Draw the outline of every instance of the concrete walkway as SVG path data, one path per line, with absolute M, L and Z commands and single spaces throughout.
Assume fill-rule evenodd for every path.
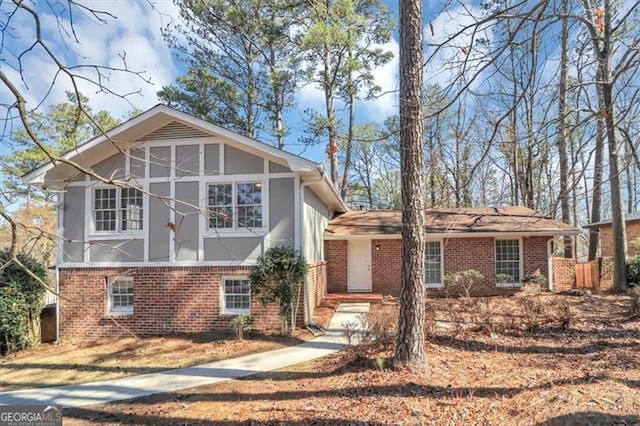
M 340 305 L 332 317 L 327 332 L 323 335 L 297 346 L 210 363 L 202 365 L 112 380 L 75 385 L 43 388 L 0 393 L 0 405 L 51 405 L 56 404 L 66 407 L 76 407 L 122 400 L 213 384 L 230 379 L 243 377 L 274 370 L 323 357 L 336 352 L 344 347 L 346 342 L 343 332 L 343 323 L 357 321 L 358 315 L 369 310 L 369 303 L 345 303 Z

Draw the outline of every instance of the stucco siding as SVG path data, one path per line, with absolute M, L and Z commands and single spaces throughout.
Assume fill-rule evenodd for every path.
M 169 240 L 170 242 L 170 230 L 168 224 L 170 220 L 170 215 L 169 200 L 159 197 L 169 197 L 170 193 L 169 183 L 152 183 L 150 186 L 150 192 L 156 196 L 149 199 L 149 261 L 154 262 L 168 262 L 170 253 Z
M 105 262 L 140 262 L 144 260 L 144 239 L 129 240 L 121 239 L 115 239 L 113 240 L 100 240 L 90 241 L 90 247 L 89 252 L 90 262 L 104 263 Z
M 204 157 L 205 155 L 204 174 L 207 175 L 216 175 L 220 174 L 220 144 L 206 144 L 205 147 Z
M 225 144 L 224 152 L 225 174 L 231 175 L 236 174 L 260 174 L 264 173 L 264 159 L 255 155 L 249 153 Z
M 304 195 L 303 216 L 303 254 L 309 263 L 314 263 L 324 261 L 323 244 L 323 234 L 326 229 L 330 219 L 330 212 L 328 208 L 311 189 L 305 187 Z
M 64 205 L 63 218 L 64 238 L 62 258 L 63 262 L 83 262 L 83 247 L 85 220 L 85 213 L 84 209 L 85 203 L 85 187 L 68 187 L 64 194 Z M 89 216 L 92 213 L 88 212 Z
M 176 168 L 175 173 L 177 177 L 190 176 L 197 176 L 199 173 L 199 162 L 200 154 L 199 145 L 178 145 L 176 148 Z
M 269 245 L 273 247 L 277 245 L 293 245 L 295 236 L 294 207 L 295 198 L 294 182 L 294 178 L 278 178 L 269 180 L 269 185 L 270 202 L 269 206 L 270 238 Z
M 150 175 L 151 178 L 162 177 L 169 177 L 170 173 L 171 161 L 171 146 L 163 146 L 161 147 L 150 147 L 150 157 L 149 161 Z
M 199 219 L 198 204 L 199 197 L 198 192 L 199 185 L 198 182 L 179 182 L 175 184 L 175 196 L 176 200 L 175 211 L 175 223 L 176 227 L 175 238 L 175 257 L 177 261 L 193 261 L 198 260 Z
M 255 260 L 263 251 L 263 237 L 226 237 L 222 238 L 204 238 L 204 261 L 219 261 L 242 262 L 246 260 Z
M 289 167 L 283 166 L 277 163 L 271 162 L 270 160 L 269 165 L 269 172 L 272 173 L 282 173 L 291 172 L 291 170 Z
M 122 153 L 118 153 L 96 164 L 94 164 L 91 168 L 96 174 L 107 179 L 114 178 L 122 178 L 126 176 L 125 169 L 125 157 Z
M 146 152 L 145 148 L 133 148 L 130 153 L 130 173 L 132 177 L 142 178 L 146 178 L 146 169 L 145 167 L 146 163 L 145 158 Z

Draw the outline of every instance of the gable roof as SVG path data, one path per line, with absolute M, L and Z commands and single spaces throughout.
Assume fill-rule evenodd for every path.
M 425 224 L 428 233 L 441 234 L 481 234 L 510 233 L 540 235 L 575 235 L 579 231 L 571 226 L 554 219 L 546 217 L 530 209 L 523 207 L 477 207 L 473 208 L 430 209 L 426 211 L 427 218 Z M 331 221 L 325 233 L 326 237 L 381 235 L 399 235 L 402 231 L 402 212 L 398 210 L 388 211 L 351 211 L 338 216 Z
M 225 143 L 253 154 L 284 164 L 294 172 L 299 172 L 302 178 L 314 178 L 312 186 L 317 193 L 337 211 L 344 212 L 347 208 L 320 164 L 251 138 L 239 134 L 163 104 L 158 105 L 83 143 L 74 149 L 62 155 L 63 159 L 72 161 L 84 167 L 89 167 L 127 148 L 138 147 L 146 141 L 179 139 L 189 143 L 189 139 L 206 137 L 219 139 Z M 61 190 L 71 178 L 79 172 L 74 167 L 63 162 L 56 164 L 49 162 L 23 175 L 22 180 L 27 184 Z
M 611 226 L 612 225 L 612 221 L 613 220 L 609 219 L 608 220 L 592 223 L 584 226 L 584 228 L 596 228 L 596 229 L 607 226 Z M 625 222 L 628 223 L 633 222 L 640 221 L 640 212 L 633 212 L 625 215 Z

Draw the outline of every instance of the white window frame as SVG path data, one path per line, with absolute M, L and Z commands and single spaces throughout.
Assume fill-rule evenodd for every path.
M 205 201 L 207 213 L 213 206 L 209 206 L 209 187 L 216 185 L 232 185 L 232 226 L 221 228 L 211 227 L 210 224 L 209 216 L 206 217 L 206 231 L 208 234 L 215 233 L 252 233 L 265 231 L 267 218 L 266 211 L 267 207 L 265 197 L 265 181 L 261 179 L 251 180 L 232 180 L 210 181 L 205 183 Z M 240 206 L 237 199 L 238 193 L 238 185 L 243 184 L 260 184 L 260 189 L 261 201 L 260 205 L 261 209 L 261 227 L 251 227 L 239 226 L 238 219 L 238 209 Z
M 222 315 L 237 315 L 250 314 L 251 310 L 251 287 L 249 293 L 249 307 L 245 309 L 227 308 L 226 303 L 226 298 L 227 294 L 225 290 L 226 281 L 249 281 L 248 276 L 222 276 L 220 282 L 220 289 L 221 311 Z M 244 293 L 230 293 L 233 294 L 244 295 Z
M 436 243 L 439 245 L 440 253 L 439 266 L 440 264 L 440 282 L 436 283 L 431 283 L 427 282 L 426 271 L 426 265 L 429 263 L 425 257 L 425 278 L 426 288 L 430 289 L 439 288 L 444 288 L 444 279 L 443 275 L 444 269 L 444 262 L 443 247 L 442 240 L 438 240 L 436 241 L 427 241 L 427 245 L 426 249 L 428 252 L 428 244 L 432 244 Z
M 107 311 L 108 315 L 121 316 L 130 316 L 134 314 L 135 296 L 135 289 L 133 277 L 109 277 L 107 280 Z M 125 283 L 131 287 L 131 304 L 123 307 L 114 307 L 113 300 L 113 290 L 114 286 Z
M 498 265 L 497 254 L 497 241 L 517 241 L 518 245 L 519 261 L 518 259 L 519 267 L 519 276 L 520 280 L 517 282 L 501 283 L 496 280 L 496 287 L 505 288 L 514 288 L 522 286 L 523 270 L 523 264 L 524 260 L 523 255 L 523 242 L 522 238 L 515 237 L 511 238 L 505 236 L 501 238 L 494 238 L 494 270 L 496 275 L 498 274 L 497 265 Z
M 125 188 L 110 186 L 92 186 L 89 188 L 90 192 L 89 197 L 89 204 L 91 217 L 90 224 L 90 234 L 93 236 L 116 236 L 120 235 L 131 236 L 144 234 L 146 223 L 146 213 L 145 209 L 146 205 L 146 197 L 142 189 L 135 187 Z M 116 217 L 115 216 L 116 223 L 115 230 L 96 230 L 95 203 L 95 195 L 97 190 L 103 190 L 105 189 L 115 189 L 116 193 L 116 203 L 115 207 Z M 139 191 L 142 197 L 142 204 L 140 217 L 141 223 L 141 229 L 127 230 L 122 230 L 123 209 L 122 206 L 122 189 L 134 189 Z

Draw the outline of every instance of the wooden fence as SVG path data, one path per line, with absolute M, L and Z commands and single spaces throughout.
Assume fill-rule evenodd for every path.
M 600 288 L 600 262 L 597 260 L 593 260 L 595 261 L 576 263 L 576 283 L 575 287 L 579 289 L 588 289 L 596 291 Z

